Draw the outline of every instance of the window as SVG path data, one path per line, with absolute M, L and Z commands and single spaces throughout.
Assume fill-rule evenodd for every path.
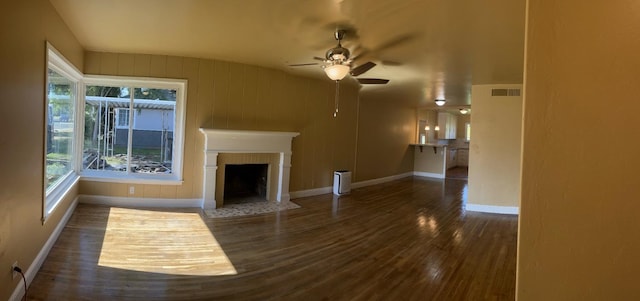
M 134 182 L 139 181 L 147 183 L 155 181 L 181 181 L 185 92 L 186 82 L 178 80 L 108 77 L 86 77 L 84 112 L 84 126 L 82 172 L 82 177 L 99 178 L 103 180 Z
M 116 109 L 117 113 L 116 119 L 118 121 L 116 122 L 118 127 L 127 128 L 129 127 L 129 109 Z
M 465 139 L 467 142 L 470 141 L 471 131 L 471 127 L 470 123 L 466 122 L 468 123 L 465 123 Z
M 78 130 L 77 119 L 78 91 L 82 75 L 55 50 L 51 45 L 47 43 L 47 58 L 45 120 L 45 149 L 44 188 L 45 192 L 43 222 L 64 196 L 65 192 L 78 179 L 76 164 L 78 155 L 76 134 Z

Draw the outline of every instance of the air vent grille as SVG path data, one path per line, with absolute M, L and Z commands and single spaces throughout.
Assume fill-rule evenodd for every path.
M 492 89 L 491 92 L 491 96 L 520 96 L 520 89 Z

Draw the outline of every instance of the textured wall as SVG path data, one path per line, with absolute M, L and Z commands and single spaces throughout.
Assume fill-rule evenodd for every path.
M 0 37 L 2 44 L 0 54 L 0 69 L 1 97 L 0 124 L 4 130 L 0 138 L 0 223 L 0 300 L 7 300 L 18 283 L 19 277 L 12 280 L 9 268 L 16 259 L 26 271 L 77 194 L 77 187 L 72 188 L 67 198 L 63 200 L 44 225 L 41 223 L 43 199 L 44 149 L 44 137 L 46 54 L 45 41 L 47 40 L 78 68 L 83 69 L 83 49 L 47 0 L 27 0 L 25 1 L 3 1 L 2 9 L 6 12 L 0 20 Z
M 184 184 L 180 185 L 153 185 L 81 181 L 80 193 L 110 196 L 128 196 L 128 186 L 136 186 L 134 197 L 171 198 L 202 198 L 203 154 L 204 137 L 197 129 L 201 127 L 228 129 L 285 131 L 301 132 L 300 136 L 293 139 L 290 191 L 296 191 L 331 186 L 333 169 L 353 169 L 355 160 L 358 86 L 346 82 L 341 85 L 340 98 L 340 112 L 337 118 L 332 117 L 334 102 L 335 84 L 328 80 L 317 80 L 290 75 L 281 71 L 236 63 L 203 59 L 156 55 L 86 52 L 84 74 L 177 78 L 188 80 L 184 161 Z
M 638 273 L 640 269 L 640 224 L 638 217 L 640 210 L 638 177 L 640 146 L 638 121 L 640 86 L 640 26 L 638 20 L 640 5 L 637 1 L 582 1 L 573 0 L 555 1 L 529 0 L 528 7 L 526 58 L 521 212 L 520 217 L 517 293 L 518 300 L 640 300 Z

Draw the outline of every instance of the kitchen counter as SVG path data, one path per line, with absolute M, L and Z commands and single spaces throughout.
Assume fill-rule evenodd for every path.
M 448 147 L 448 145 L 446 144 L 434 144 L 427 143 L 423 144 L 410 144 L 411 146 L 415 146 L 419 147 L 421 153 L 423 151 L 423 147 L 433 147 L 434 154 L 435 153 L 437 153 L 437 148 L 441 147 L 444 148 Z
M 427 143 L 423 144 L 411 144 L 409 145 L 416 146 L 424 146 L 441 147 L 445 147 L 449 145 L 445 144 L 438 144 Z
M 414 175 L 421 176 L 443 179 L 445 176 L 447 147 L 449 147 L 447 144 L 429 143 L 423 144 L 410 144 L 411 146 L 415 146 L 416 150 L 414 153 Z M 427 151 L 423 151 L 426 146 Z M 429 151 L 433 148 L 433 152 Z

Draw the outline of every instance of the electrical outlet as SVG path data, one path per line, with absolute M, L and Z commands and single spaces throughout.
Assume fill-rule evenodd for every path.
M 18 266 L 18 262 L 17 261 L 13 263 L 11 267 L 12 275 L 13 278 L 16 278 L 18 276 L 18 272 L 17 272 L 13 269 Z
M 135 193 L 135 188 L 134 186 L 130 186 L 129 189 L 129 194 L 132 195 Z

